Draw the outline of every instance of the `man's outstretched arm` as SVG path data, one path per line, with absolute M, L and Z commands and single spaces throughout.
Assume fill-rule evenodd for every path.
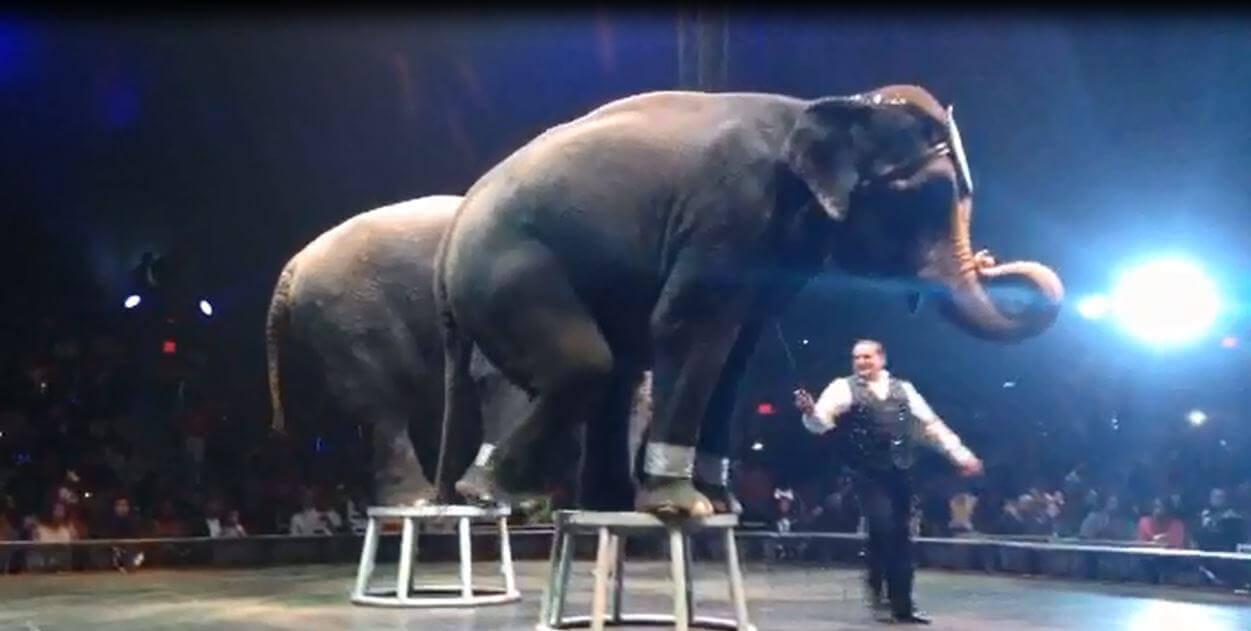
M 852 397 L 849 385 L 845 378 L 838 378 L 831 382 L 823 391 L 815 403 L 812 402 L 811 397 L 806 391 L 800 390 L 796 392 L 796 405 L 803 413 L 802 420 L 805 428 L 809 431 L 816 434 L 823 434 L 835 428 L 837 417 L 845 412 L 852 405 Z
M 944 423 L 910 383 L 905 383 L 903 387 L 907 396 L 911 413 L 919 420 L 922 431 L 922 439 L 933 448 L 940 452 L 961 469 L 972 472 L 980 471 L 981 462 L 963 443 L 957 434 Z

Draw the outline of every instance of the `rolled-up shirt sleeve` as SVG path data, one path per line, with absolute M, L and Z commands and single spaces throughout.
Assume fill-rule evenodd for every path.
M 850 388 L 845 378 L 838 378 L 831 382 L 822 392 L 815 403 L 813 413 L 803 415 L 802 420 L 805 428 L 810 432 L 816 434 L 823 434 L 835 428 L 837 417 L 844 413 L 852 405 L 852 396 Z
M 960 438 L 940 419 L 911 384 L 904 382 L 903 388 L 907 396 L 910 410 L 920 423 L 922 439 L 957 465 L 962 465 L 976 458 L 968 448 L 964 446 Z

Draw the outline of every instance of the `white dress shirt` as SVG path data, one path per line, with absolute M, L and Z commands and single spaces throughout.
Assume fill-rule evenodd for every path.
M 974 454 L 962 444 L 960 439 L 935 413 L 909 382 L 901 381 L 902 388 L 907 397 L 910 411 L 921 423 L 923 441 L 943 454 L 958 466 L 963 466 L 975 459 Z M 835 428 L 838 417 L 847 411 L 854 402 L 848 378 L 840 377 L 831 382 L 820 395 L 815 404 L 812 415 L 803 414 L 803 424 L 808 431 L 817 434 L 823 434 Z M 868 381 L 868 387 L 871 393 L 880 400 L 884 400 L 889 394 L 890 373 L 882 369 L 874 379 Z

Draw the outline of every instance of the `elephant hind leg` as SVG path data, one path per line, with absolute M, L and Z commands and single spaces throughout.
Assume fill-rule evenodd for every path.
M 371 435 L 372 455 L 373 500 L 380 505 L 411 505 L 434 499 L 434 490 L 424 473 L 409 432 L 409 420 L 416 402 L 410 397 L 398 393 L 384 377 L 377 374 L 377 366 L 364 362 L 352 363 L 349 357 L 339 367 L 355 366 L 355 371 L 338 371 L 343 376 L 331 385 L 337 395 L 343 418 L 362 422 Z
M 609 388 L 597 417 L 587 427 L 583 468 L 581 472 L 579 506 L 584 509 L 606 511 L 632 511 L 634 506 L 634 485 L 631 475 L 631 435 L 635 412 L 637 384 L 641 381 L 637 371 L 618 371 Z M 650 401 L 648 401 L 646 413 L 650 416 Z
M 534 242 L 515 245 L 495 257 L 498 266 L 479 280 L 487 285 L 481 295 L 488 296 L 487 308 L 477 311 L 481 324 L 474 326 L 474 338 L 483 352 L 512 382 L 526 385 L 534 394 L 533 406 L 497 448 L 493 479 L 502 490 L 513 495 L 546 494 L 572 461 L 576 463 L 580 449 L 573 427 L 578 423 L 591 422 L 613 377 L 614 356 L 595 319 L 576 293 L 556 258 L 544 247 Z
M 372 425 L 374 456 L 374 494 L 376 501 L 385 506 L 422 504 L 434 500 L 435 489 L 425 476 L 407 431 L 406 415 L 394 414 L 394 418 L 374 415 Z

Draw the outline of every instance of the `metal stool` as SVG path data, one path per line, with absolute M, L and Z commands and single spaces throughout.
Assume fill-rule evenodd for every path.
M 469 506 L 413 506 L 409 507 L 370 507 L 367 511 L 367 527 L 359 565 L 351 600 L 354 604 L 398 607 L 468 607 L 512 602 L 521 599 L 516 584 L 507 525 L 509 507 L 485 508 Z M 417 557 L 417 522 L 454 519 L 458 520 L 460 585 L 412 585 L 413 560 Z M 495 521 L 499 526 L 501 567 L 505 588 L 473 588 L 470 528 L 471 521 Z M 402 527 L 396 588 L 380 591 L 368 589 L 375 565 L 379 535 L 379 520 L 387 518 L 402 519 Z
M 619 512 L 561 511 L 556 514 L 550 572 L 540 612 L 539 631 L 587 627 L 599 631 L 606 626 L 671 626 L 681 631 L 692 628 L 755 631 L 749 620 L 734 534 L 738 521 L 737 515 L 719 515 L 670 523 L 646 513 Z M 627 614 L 622 611 L 624 580 L 624 537 L 628 534 L 662 529 L 668 533 L 671 564 L 674 614 Z M 726 553 L 730 600 L 734 608 L 735 620 L 698 616 L 694 615 L 690 549 L 688 545 L 691 532 L 703 529 L 722 530 Z M 563 616 L 574 551 L 574 536 L 580 533 L 595 533 L 598 537 L 591 614 L 587 616 Z M 614 590 L 611 616 L 606 616 L 608 583 L 610 571 L 613 575 Z

